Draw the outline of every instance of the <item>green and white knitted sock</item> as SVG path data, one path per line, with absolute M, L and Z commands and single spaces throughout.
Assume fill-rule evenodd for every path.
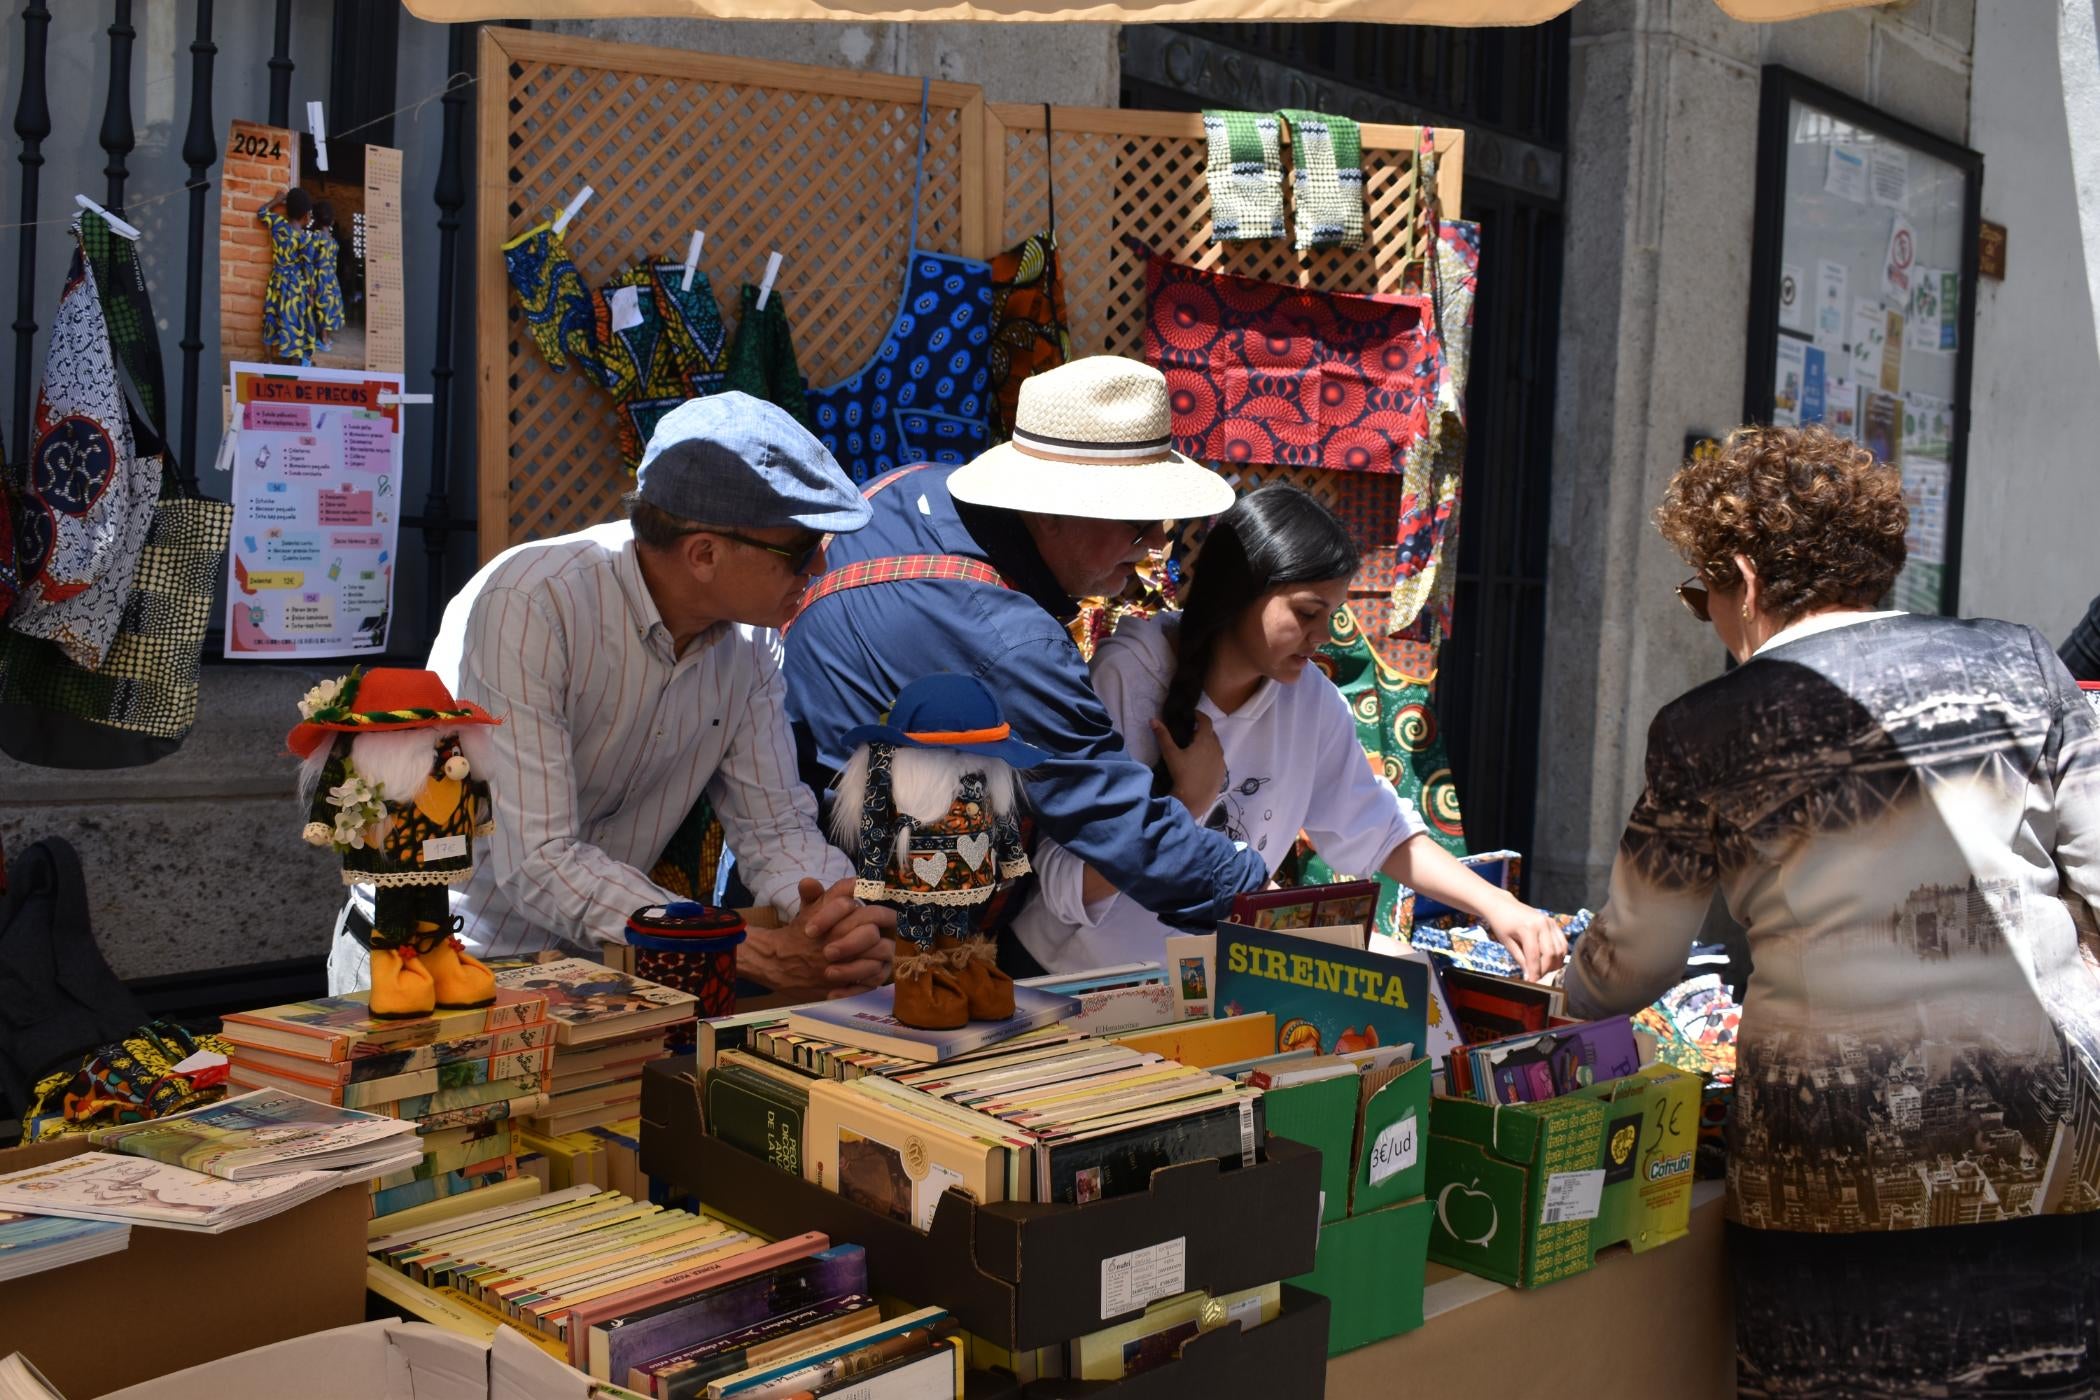
M 1289 124 L 1293 143 L 1294 247 L 1299 250 L 1327 246 L 1359 246 L 1365 239 L 1364 185 L 1359 124 L 1352 119 L 1296 109 L 1285 109 L 1278 114 Z
M 1280 125 L 1274 116 L 1264 113 L 1207 110 L 1202 114 L 1208 147 L 1207 176 L 1213 207 L 1213 242 L 1284 237 Z

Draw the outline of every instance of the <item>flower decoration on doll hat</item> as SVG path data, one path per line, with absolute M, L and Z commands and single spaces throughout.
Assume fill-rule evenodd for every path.
M 875 741 L 901 748 L 936 749 L 970 753 L 1006 762 L 1016 769 L 1025 770 L 1048 760 L 1049 754 L 1012 737 L 995 694 L 980 679 L 949 673 L 939 673 L 911 682 L 900 694 L 883 723 L 863 725 L 848 731 L 841 742 L 850 750 Z
M 434 671 L 404 668 L 353 669 L 347 676 L 315 686 L 299 703 L 303 719 L 288 735 L 287 748 L 304 758 L 336 734 L 497 724 L 503 722 L 472 702 L 456 700 Z

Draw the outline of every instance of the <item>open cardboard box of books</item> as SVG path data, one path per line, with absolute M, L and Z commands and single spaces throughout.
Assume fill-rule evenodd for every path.
M 21 1350 L 62 1393 L 80 1400 L 271 1342 L 358 1322 L 364 1317 L 365 1236 L 370 1197 L 366 1183 L 354 1182 L 268 1219 L 217 1235 L 135 1226 L 123 1251 L 0 1283 L 0 1355 Z M 84 1139 L 63 1139 L 0 1150 L 0 1173 L 36 1167 L 88 1150 Z M 107 1345 L 85 1340 L 107 1330 Z
M 1271 1136 L 1259 1163 L 1227 1172 L 1211 1159 L 1155 1171 L 1148 1191 L 1076 1205 L 979 1204 L 952 1190 L 941 1199 L 926 1233 L 781 1170 L 705 1134 L 695 1074 L 660 1061 L 644 1072 L 643 1170 L 752 1230 L 776 1236 L 810 1229 L 865 1246 L 876 1291 L 947 1307 L 965 1329 L 1006 1351 L 1019 1351 L 1059 1343 L 1136 1315 L 1152 1299 L 1191 1290 L 1220 1294 L 1308 1272 L 1314 1267 L 1321 1159 L 1315 1150 Z
M 160 1377 L 107 1396 L 104 1400 L 279 1400 L 296 1395 L 301 1400 L 587 1400 L 594 1392 L 592 1379 L 548 1356 L 511 1329 L 499 1329 L 492 1342 L 481 1342 L 421 1323 L 381 1320 L 301 1336 Z

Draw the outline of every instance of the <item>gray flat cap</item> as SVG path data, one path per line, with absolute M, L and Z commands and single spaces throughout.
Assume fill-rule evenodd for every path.
M 824 445 L 782 408 L 739 391 L 730 391 L 685 402 L 663 416 L 654 430 L 636 475 L 640 499 L 683 519 L 728 527 L 799 527 L 831 533 L 851 533 L 867 525 L 871 512 L 867 502 Z

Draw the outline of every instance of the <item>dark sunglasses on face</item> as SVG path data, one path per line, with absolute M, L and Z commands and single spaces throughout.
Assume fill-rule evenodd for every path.
M 1680 601 L 1701 623 L 1711 623 L 1709 587 L 1696 575 L 1677 586 L 1675 591 Z
M 709 532 L 745 545 L 776 555 L 786 561 L 791 572 L 800 574 L 806 571 L 824 545 L 826 537 L 820 534 L 809 537 L 806 542 L 799 541 L 791 546 L 776 545 L 762 540 L 725 529 L 716 529 Z

